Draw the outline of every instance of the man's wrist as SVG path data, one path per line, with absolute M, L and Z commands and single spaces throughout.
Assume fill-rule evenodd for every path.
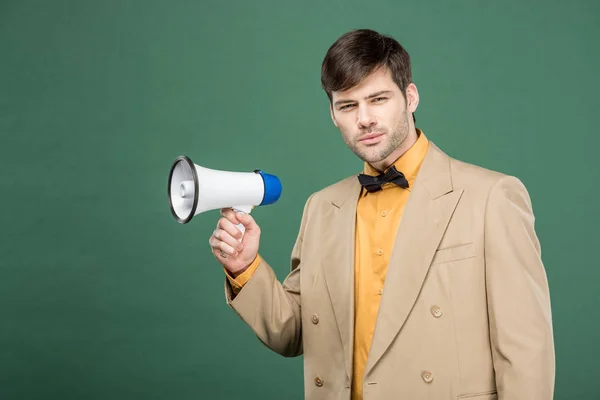
M 252 262 L 245 267 L 235 272 L 230 272 L 230 274 L 234 279 L 236 278 L 247 270 L 252 264 Z
M 250 277 L 256 269 L 261 260 L 260 256 L 257 254 L 254 260 L 250 264 L 243 268 L 237 271 L 233 272 L 226 269 L 226 271 L 230 278 L 234 280 L 243 285 Z

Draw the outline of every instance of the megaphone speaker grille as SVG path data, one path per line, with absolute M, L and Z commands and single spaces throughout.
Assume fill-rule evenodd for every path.
M 190 221 L 195 214 L 198 204 L 198 199 L 199 183 L 196 169 L 191 159 L 186 156 L 179 156 L 173 163 L 170 172 L 168 182 L 168 195 L 171 211 L 176 220 L 180 223 L 184 224 Z

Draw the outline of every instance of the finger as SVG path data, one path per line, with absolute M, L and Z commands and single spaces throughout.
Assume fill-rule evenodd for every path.
M 214 234 L 215 238 L 219 241 L 224 242 L 233 248 L 237 251 L 241 251 L 242 247 L 242 243 L 227 232 L 221 229 L 217 229 Z
M 241 239 L 243 235 L 239 228 L 233 223 L 229 220 L 225 218 L 221 218 L 219 221 L 217 230 L 218 229 L 222 230 L 226 232 L 231 236 L 237 239 L 237 240 Z
M 230 255 L 220 249 L 213 249 L 213 251 L 212 252 L 215 257 L 221 261 L 221 263 L 225 263 L 228 258 L 229 260 Z
M 220 258 L 224 260 L 230 257 L 229 256 L 229 255 L 221 250 L 219 250 L 216 254 L 215 252 L 215 256 L 217 256 L 217 258 Z
M 234 225 L 239 223 L 239 221 L 235 212 L 232 208 L 225 208 L 221 209 L 221 215 L 225 218 L 232 222 Z
M 241 224 L 245 227 L 246 231 L 251 230 L 259 230 L 259 227 L 252 216 L 249 214 L 238 214 L 238 218 Z
M 214 234 L 213 234 L 209 240 L 209 244 L 214 254 L 215 250 L 216 251 L 218 252 L 219 248 L 220 240 L 215 237 Z
M 224 253 L 228 256 L 237 256 L 238 253 L 236 251 L 233 247 L 226 243 L 222 241 L 220 241 L 215 249 L 214 247 L 213 249 L 213 253 L 222 257 L 224 257 L 222 253 Z
M 223 257 L 223 252 L 226 256 L 231 255 L 237 255 L 236 251 L 233 247 L 226 243 L 218 239 L 214 233 L 209 240 L 209 245 L 210 243 L 212 253 L 216 256 L 220 256 Z

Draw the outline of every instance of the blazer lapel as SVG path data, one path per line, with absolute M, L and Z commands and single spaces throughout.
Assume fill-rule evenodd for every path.
M 381 358 L 403 326 L 419 294 L 438 245 L 462 194 L 462 189 L 453 189 L 450 172 L 450 158 L 430 142 L 430 148 L 424 160 L 409 197 L 397 233 L 393 250 L 391 254 L 372 343 L 365 371 L 365 377 Z
M 361 187 L 356 177 L 351 177 L 346 179 L 331 200 L 332 213 L 329 223 L 332 227 L 330 238 L 334 240 L 327 245 L 328 250 L 327 257 L 324 263 L 324 275 L 340 334 L 344 352 L 346 371 L 349 378 L 352 372 L 354 317 L 354 253 L 356 214 L 358 198 L 361 191 Z

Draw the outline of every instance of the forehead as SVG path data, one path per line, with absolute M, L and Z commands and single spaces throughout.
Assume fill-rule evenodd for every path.
M 388 68 L 379 68 L 366 77 L 357 85 L 349 89 L 342 91 L 332 91 L 333 102 L 342 98 L 347 99 L 362 98 L 374 93 L 381 91 L 395 91 L 400 92 L 399 88 L 393 80 L 390 72 Z

